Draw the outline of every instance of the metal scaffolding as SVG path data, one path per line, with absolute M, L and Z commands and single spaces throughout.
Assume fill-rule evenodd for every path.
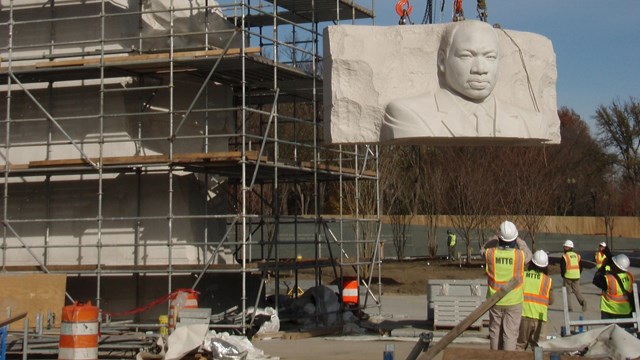
M 242 312 L 266 300 L 268 284 L 273 284 L 277 304 L 283 275 L 292 275 L 297 287 L 298 271 L 312 269 L 317 285 L 324 284 L 322 273 L 330 268 L 339 290 L 346 276 L 355 276 L 367 291 L 359 307 L 380 306 L 380 211 L 376 146 L 323 144 L 322 97 L 322 29 L 330 24 L 371 20 L 375 14 L 365 6 L 349 0 L 287 0 L 185 1 L 90 0 L 22 1 L 3 0 L 0 9 L 0 103 L 0 166 L 2 170 L 2 272 L 17 274 L 47 273 L 67 275 L 67 301 L 91 300 L 99 307 L 114 312 L 137 308 L 157 297 L 184 287 L 198 290 L 217 306 L 237 305 Z M 251 325 L 244 316 L 238 324 L 229 325 L 244 333 Z M 219 289 L 228 280 L 237 291 Z M 137 322 L 150 321 L 146 315 L 137 314 Z M 375 278 L 379 284 L 375 292 L 370 286 Z

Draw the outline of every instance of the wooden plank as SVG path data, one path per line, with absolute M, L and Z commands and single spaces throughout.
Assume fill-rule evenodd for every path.
M 210 162 L 241 161 L 241 152 L 212 152 L 210 153 L 186 153 L 174 155 L 173 163 L 180 164 L 185 164 L 201 162 Z M 170 163 L 168 155 L 147 155 L 145 156 L 130 156 L 104 157 L 101 162 L 105 165 L 125 165 L 148 164 L 155 164 Z M 57 167 L 90 166 L 89 162 L 80 158 L 74 159 L 66 159 L 44 160 L 30 161 L 27 168 Z M 259 154 L 255 151 L 249 151 L 247 154 L 247 160 L 253 161 L 257 161 Z M 95 163 L 99 162 L 100 158 L 91 158 L 90 160 Z M 260 161 L 268 161 L 266 156 L 262 156 Z
M 171 53 L 159 53 L 155 54 L 141 54 L 118 56 L 112 56 L 104 57 L 104 66 L 116 65 L 120 63 L 135 62 L 147 62 L 162 60 L 168 61 L 171 57 Z M 172 55 L 174 60 L 180 60 L 213 57 L 224 55 L 241 55 L 241 49 L 229 49 L 225 54 L 222 48 L 221 49 L 208 50 L 181 52 L 176 52 Z M 80 66 L 95 65 L 100 65 L 101 57 L 96 57 L 77 59 L 64 60 L 46 61 L 36 63 L 34 68 L 50 68 Z M 260 47 L 254 47 L 250 48 L 245 48 L 245 54 L 253 54 L 260 53 Z
M 29 326 L 32 327 L 35 325 L 35 318 L 39 312 L 42 316 L 44 325 L 46 326 L 47 312 L 55 313 L 55 326 L 59 326 L 63 307 L 65 302 L 66 280 L 66 275 L 62 274 L 32 274 L 28 275 L 2 274 L 0 277 L 0 308 L 3 312 L 0 316 L 6 317 L 5 309 L 10 308 L 11 314 L 17 314 L 23 312 L 28 312 Z M 22 330 L 24 326 L 22 322 L 18 322 L 9 326 L 11 330 Z
M 206 161 L 227 161 L 229 160 L 240 161 L 242 157 L 242 153 L 238 151 L 231 152 L 192 153 L 174 154 L 174 162 L 183 162 Z M 257 152 L 247 152 L 247 158 L 257 158 Z
M 285 332 L 281 331 L 276 331 L 278 332 L 270 332 L 257 334 L 252 337 L 251 340 L 263 340 L 280 339 L 284 336 Z
M 472 348 L 448 348 L 443 353 L 442 360 L 457 360 L 461 359 L 470 360 L 483 360 L 487 359 L 498 360 L 529 360 L 533 359 L 533 353 L 529 351 L 502 351 L 482 349 L 476 347 Z M 586 359 L 585 357 L 562 355 L 560 359 L 565 360 Z M 550 359 L 550 353 L 545 353 L 544 359 Z
M 146 271 L 167 270 L 169 265 L 102 265 L 99 269 L 110 271 L 120 271 L 124 272 L 139 271 Z M 66 272 L 89 271 L 94 271 L 98 270 L 98 266 L 94 264 L 90 265 L 62 265 L 48 264 L 47 269 L 52 272 Z M 6 266 L 6 270 L 10 272 L 41 272 L 42 268 L 37 265 L 17 265 L 15 266 Z M 202 270 L 202 265 L 198 264 L 173 264 L 172 268 L 176 270 L 192 271 L 198 271 Z M 242 264 L 212 264 L 208 267 L 212 269 L 231 270 L 241 269 Z M 246 265 L 248 270 L 259 271 L 259 263 L 255 262 L 251 262 Z
M 342 327 L 338 326 L 333 327 L 319 328 L 306 331 L 296 332 L 287 332 L 283 334 L 283 339 L 290 340 L 294 340 L 313 337 L 320 336 L 329 335 L 337 333 L 342 331 Z
M 137 164 L 141 164 L 164 163 L 168 162 L 168 156 L 164 155 L 148 155 L 146 156 L 130 156 L 108 157 L 104 157 L 102 161 L 104 165 L 116 165 Z M 49 160 L 29 161 L 29 168 L 50 167 L 81 166 L 90 166 L 89 162 L 82 158 L 78 159 L 61 159 Z M 98 158 L 90 158 L 91 162 L 98 163 L 100 159 Z
M 10 171 L 15 170 L 24 170 L 29 168 L 28 164 L 10 164 L 8 167 L 9 172 Z M 4 171 L 7 169 L 6 165 L 0 165 L 0 171 Z
M 341 169 L 344 174 L 351 174 L 355 175 L 357 170 L 350 168 L 342 167 L 342 169 L 338 166 L 334 165 L 322 164 L 318 164 L 318 170 L 321 170 L 335 172 L 340 172 Z M 301 165 L 310 169 L 314 169 L 314 162 L 305 161 L 301 163 Z M 370 176 L 376 176 L 376 172 L 371 170 L 365 170 L 359 175 Z
M 6 320 L 2 321 L 0 321 L 0 328 L 5 326 L 22 319 L 27 316 L 27 312 L 23 312 Z

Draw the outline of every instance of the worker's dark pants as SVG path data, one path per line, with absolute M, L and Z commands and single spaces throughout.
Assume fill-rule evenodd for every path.
M 517 350 L 525 350 L 528 348 L 532 348 L 537 345 L 540 340 L 545 340 L 547 332 L 547 322 L 542 320 L 529 318 L 523 316 L 521 320 L 518 339 L 516 346 Z
M 450 260 L 454 260 L 456 259 L 455 248 L 456 250 L 456 245 L 452 245 L 454 246 L 448 246 L 449 253 L 448 256 Z
M 568 279 L 564 278 L 564 285 L 567 289 L 567 299 L 569 311 L 573 311 L 572 308 L 571 293 L 574 293 L 576 298 L 581 306 L 584 308 L 585 300 L 581 292 L 579 283 L 580 279 Z

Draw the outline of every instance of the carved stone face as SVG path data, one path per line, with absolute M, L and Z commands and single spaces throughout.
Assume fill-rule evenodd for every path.
M 448 52 L 443 60 L 443 64 L 439 64 L 444 72 L 446 83 L 450 90 L 471 101 L 480 102 L 487 98 L 491 93 L 496 85 L 499 61 L 498 62 L 499 48 L 497 36 L 492 28 L 487 24 L 476 22 L 468 24 L 460 24 L 459 28 L 455 30 Z

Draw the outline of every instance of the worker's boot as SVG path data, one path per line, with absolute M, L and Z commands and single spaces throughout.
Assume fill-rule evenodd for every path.
M 582 304 L 581 302 L 582 310 L 583 313 L 587 311 L 587 304 L 586 300 L 583 300 Z

